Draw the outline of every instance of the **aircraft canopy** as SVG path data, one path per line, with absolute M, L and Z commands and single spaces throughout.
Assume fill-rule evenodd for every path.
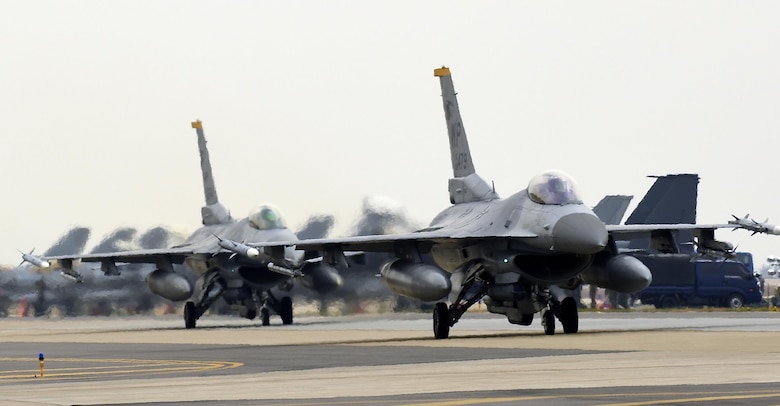
M 278 208 L 269 204 L 264 204 L 256 207 L 248 214 L 248 219 L 251 226 L 259 230 L 280 229 L 286 227 L 284 221 Z
M 559 171 L 547 171 L 532 178 L 529 183 L 527 191 L 531 200 L 540 204 L 554 205 L 577 204 L 582 203 L 582 199 L 575 182 L 571 177 L 564 173 Z

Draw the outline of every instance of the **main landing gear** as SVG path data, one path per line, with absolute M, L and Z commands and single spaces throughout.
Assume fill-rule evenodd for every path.
M 289 325 L 293 323 L 293 309 L 292 300 L 288 295 L 278 300 L 268 292 L 267 298 L 260 309 L 261 324 L 264 326 L 270 325 L 271 310 L 279 315 L 282 320 L 282 325 Z M 210 304 L 203 306 L 189 301 L 185 303 L 184 314 L 185 328 L 190 329 L 195 328 L 197 321 L 208 308 Z M 242 317 L 249 319 L 254 319 L 257 315 L 257 310 L 253 309 L 248 309 L 242 313 Z
M 197 321 L 205 312 L 225 291 L 225 282 L 219 275 L 219 271 L 212 271 L 204 276 L 204 286 L 198 298 L 197 303 L 191 301 L 185 302 L 184 314 L 185 328 L 190 329 L 195 328 Z
M 435 339 L 443 339 L 448 338 L 450 328 L 456 324 L 468 308 L 485 296 L 491 283 L 490 277 L 479 277 L 483 268 L 480 263 L 470 265 L 460 289 L 456 300 L 449 306 L 443 302 L 436 303 L 433 314 L 433 330 Z M 555 334 L 555 319 L 559 319 L 565 334 L 573 334 L 578 332 L 578 310 L 576 300 L 570 296 L 559 301 L 552 296 L 548 288 L 540 288 L 537 284 L 525 287 L 531 296 L 526 298 L 533 301 L 533 308 L 540 309 L 541 321 L 545 334 L 550 335 Z M 525 325 L 532 324 L 534 312 L 522 314 L 518 324 Z
M 433 318 L 433 325 L 434 337 L 437 339 L 448 339 L 450 327 L 457 323 L 462 316 L 472 305 L 480 300 L 487 292 L 488 286 L 488 282 L 479 278 L 479 274 L 483 269 L 482 263 L 474 263 L 469 266 L 457 297 L 453 304 L 449 306 L 445 303 L 441 302 L 437 303 L 434 309 Z
M 284 325 L 293 324 L 293 307 L 291 297 L 287 296 L 278 299 L 269 291 L 258 291 L 253 289 L 250 294 L 248 288 L 243 294 L 243 299 L 231 299 L 233 305 L 241 303 L 239 312 L 242 317 L 252 320 L 256 318 L 259 310 L 262 326 L 270 325 L 270 316 L 272 311 L 280 316 Z M 214 302 L 226 292 L 226 282 L 220 277 L 218 272 L 211 272 L 204 277 L 204 287 L 195 302 L 191 301 L 186 302 L 183 315 L 186 329 L 191 329 L 196 327 L 197 320 L 207 311 Z

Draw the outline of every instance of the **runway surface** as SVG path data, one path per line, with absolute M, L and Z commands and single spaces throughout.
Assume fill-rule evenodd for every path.
M 298 317 L 295 325 L 260 327 L 256 321 L 225 317 L 204 317 L 195 330 L 183 330 L 180 317 L 81 318 L 57 320 L 35 319 L 0 319 L 0 405 L 138 404 L 317 405 L 447 405 L 508 404 L 621 405 L 707 403 L 758 405 L 780 405 L 780 312 L 710 312 L 636 313 L 581 313 L 580 334 L 545 336 L 538 321 L 527 327 L 511 326 L 504 318 L 484 313 L 467 314 L 453 329 L 449 340 L 433 340 L 429 314 L 397 314 L 330 318 Z M 44 377 L 40 377 L 38 354 L 45 353 Z

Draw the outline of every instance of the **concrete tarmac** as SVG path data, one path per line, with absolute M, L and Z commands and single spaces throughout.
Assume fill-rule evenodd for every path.
M 531 327 L 513 326 L 497 315 L 470 313 L 452 329 L 450 340 L 434 340 L 429 314 L 396 314 L 329 318 L 299 317 L 293 326 L 260 327 L 257 322 L 227 317 L 203 317 L 195 330 L 185 330 L 179 317 L 80 318 L 56 320 L 36 319 L 0 319 L 0 405 L 137 404 L 189 404 L 194 403 L 240 405 L 272 404 L 299 405 L 369 404 L 374 405 L 419 404 L 441 405 L 512 404 L 563 404 L 567 405 L 711 403 L 757 405 L 780 404 L 780 334 L 780 312 L 729 312 L 617 313 L 581 313 L 580 334 L 545 336 L 537 319 Z M 38 353 L 45 353 L 44 377 L 40 377 Z

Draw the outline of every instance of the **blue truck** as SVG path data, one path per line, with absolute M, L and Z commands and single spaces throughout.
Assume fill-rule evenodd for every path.
M 761 303 L 763 299 L 759 280 L 742 258 L 735 260 L 709 259 L 687 254 L 642 254 L 636 255 L 651 271 L 653 279 L 650 286 L 637 294 L 637 298 L 644 304 L 651 304 L 658 308 L 673 308 L 683 306 L 712 306 L 736 309 L 748 304 Z

